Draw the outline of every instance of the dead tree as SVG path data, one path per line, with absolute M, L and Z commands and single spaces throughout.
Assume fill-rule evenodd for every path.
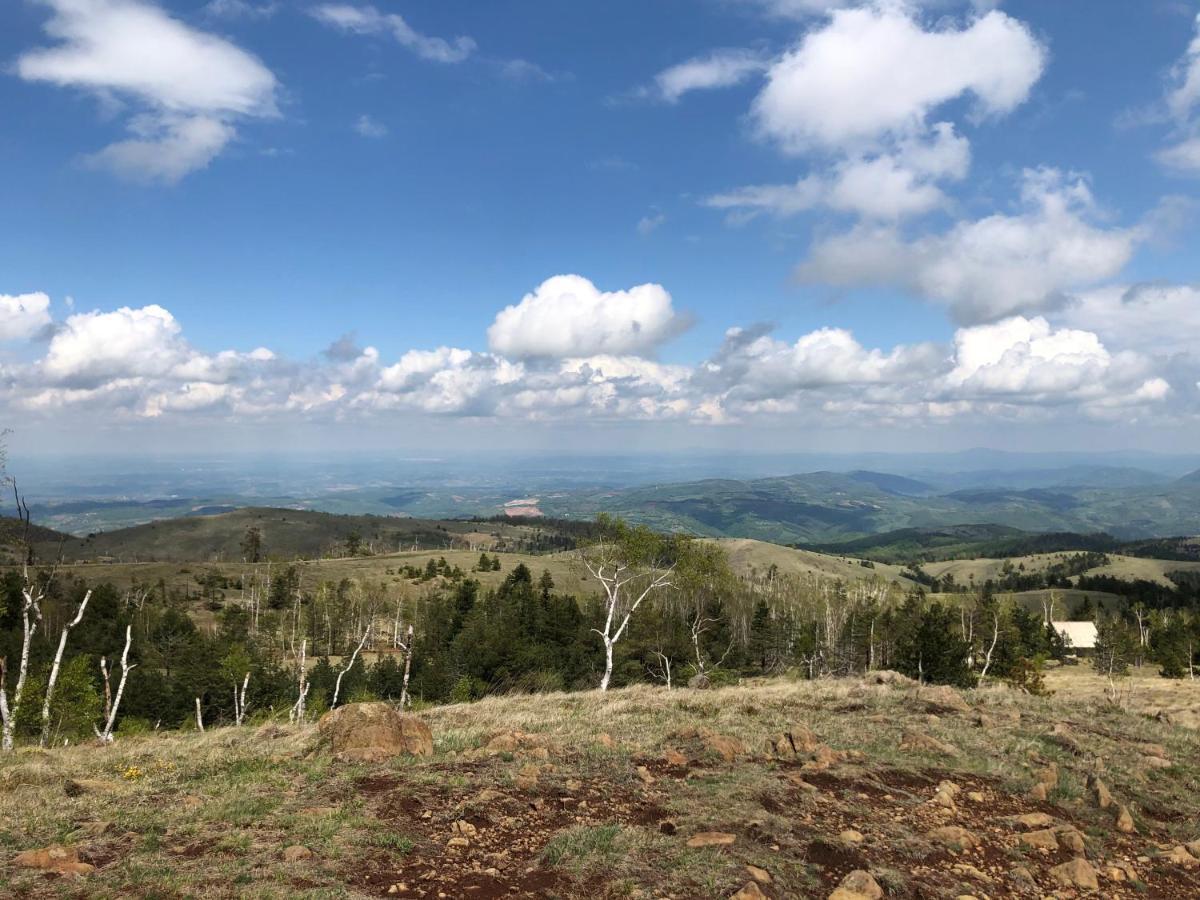
M 101 656 L 100 667 L 104 679 L 105 701 L 105 723 L 103 731 L 93 726 L 94 731 L 102 744 L 110 744 L 113 740 L 112 733 L 125 687 L 129 671 L 137 665 L 128 664 L 128 656 L 131 644 L 131 626 L 127 626 L 125 643 L 121 658 L 121 665 L 122 673 L 115 697 L 112 697 L 110 685 L 110 672 L 105 658 Z
M 306 677 L 305 660 L 307 639 L 303 639 L 301 645 L 298 658 L 298 696 L 296 702 L 292 707 L 289 714 L 289 720 L 292 724 L 303 723 L 305 719 L 306 698 L 310 687 Z
M 200 697 L 195 697 L 195 714 L 197 729 L 201 734 L 205 731 L 203 720 L 201 702 Z
M 47 682 L 42 711 L 42 729 L 38 745 L 43 748 L 48 744 L 51 726 L 51 706 L 54 693 L 70 631 L 80 624 L 92 593 L 89 589 L 80 603 L 72 620 L 64 625 L 60 635 L 60 639 Z
M 401 708 L 408 706 L 410 702 L 408 691 L 414 643 L 414 630 L 412 625 L 408 625 L 406 641 L 398 645 L 404 654 L 405 659 L 402 683 L 402 691 L 400 701 Z
M 22 523 L 23 535 L 21 543 L 25 549 L 25 559 L 23 567 L 22 608 L 22 645 L 16 684 L 10 702 L 5 685 L 5 678 L 7 670 L 6 659 L 0 669 L 0 750 L 7 751 L 13 750 L 15 725 L 19 712 L 28 675 L 30 650 L 33 638 L 42 620 L 41 604 L 45 594 L 45 585 L 30 574 L 33 552 L 29 538 L 30 518 L 27 504 L 18 492 L 15 480 L 11 479 L 19 517 Z
M 672 690 L 673 685 L 672 680 L 672 662 L 671 657 L 657 649 L 652 652 L 659 662 L 659 667 L 655 669 L 649 665 L 646 666 L 648 674 L 654 678 L 663 681 L 668 691 Z
M 1000 626 L 999 618 L 999 610 L 993 611 L 993 634 L 991 643 L 986 653 L 983 666 L 979 678 L 979 685 L 982 686 L 987 676 L 992 660 L 994 651 L 998 642 Z
M 242 725 L 245 716 L 246 704 L 246 695 L 251 674 L 247 671 L 240 690 L 240 694 L 235 682 L 233 691 L 234 699 L 235 723 L 238 726 Z
M 642 603 L 655 594 L 669 589 L 675 585 L 676 561 L 667 559 L 668 546 L 662 538 L 644 527 L 631 528 L 623 523 L 601 520 L 602 528 L 608 532 L 601 540 L 584 551 L 581 558 L 589 574 L 599 582 L 604 593 L 603 599 L 605 614 L 603 627 L 591 629 L 602 639 L 605 651 L 605 669 L 599 686 L 601 691 L 606 691 L 610 685 L 614 664 L 614 647 L 624 635 L 633 616 Z
M 341 686 L 342 680 L 347 671 L 354 665 L 361 651 L 370 638 L 372 630 L 372 624 L 368 623 L 360 641 L 350 658 L 349 662 L 342 667 L 338 674 L 330 705 L 330 709 L 336 708 Z

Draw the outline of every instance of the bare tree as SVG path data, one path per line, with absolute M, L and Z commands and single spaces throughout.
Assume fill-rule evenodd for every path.
M 5 677 L 7 673 L 7 660 L 0 661 L 0 749 L 7 752 L 13 750 L 15 725 L 19 712 L 28 675 L 30 650 L 32 642 L 42 618 L 41 603 L 45 596 L 45 584 L 29 572 L 32 561 L 32 545 L 29 538 L 30 518 L 28 506 L 18 491 L 15 479 L 10 479 L 22 528 L 21 544 L 24 548 L 22 599 L 22 646 L 17 679 L 10 702 L 5 685 Z
M 197 696 L 195 699 L 195 718 L 198 731 L 202 733 L 205 731 L 202 712 L 201 699 Z
M 982 686 L 987 676 L 992 660 L 993 654 L 998 642 L 1000 627 L 1000 614 L 998 608 L 993 611 L 993 633 L 991 643 L 986 653 L 983 666 L 979 678 L 979 685 Z
M 411 701 L 408 692 L 414 643 L 414 630 L 413 625 L 409 624 L 406 635 L 406 640 L 397 646 L 403 651 L 405 659 L 404 665 L 400 703 L 401 708 L 408 706 Z
M 240 693 L 235 682 L 233 691 L 234 697 L 235 723 L 238 726 L 242 725 L 245 716 L 246 706 L 246 695 L 250 678 L 250 672 L 246 672 L 240 691 Z
M 306 711 L 306 700 L 310 685 L 307 678 L 305 663 L 307 638 L 302 641 L 298 657 L 298 697 L 289 714 L 289 721 L 294 724 L 304 722 Z
M 115 697 L 112 697 L 110 685 L 110 674 L 105 657 L 101 657 L 100 666 L 104 681 L 105 691 L 105 724 L 102 731 L 93 725 L 93 729 L 103 745 L 113 742 L 112 733 L 123 695 L 128 674 L 130 670 L 136 666 L 128 664 L 128 656 L 131 645 L 131 626 L 127 625 L 125 643 L 121 658 L 121 665 L 122 673 Z
M 620 521 L 602 516 L 599 521 L 602 537 L 581 552 L 581 559 L 588 572 L 599 582 L 604 593 L 604 623 L 602 628 L 592 629 L 603 641 L 605 652 L 605 669 L 599 688 L 605 692 L 610 685 L 614 662 L 614 648 L 624 635 L 633 616 L 644 601 L 653 595 L 671 588 L 675 582 L 676 560 L 669 551 L 679 549 L 643 526 L 631 527 Z
M 330 705 L 330 709 L 336 708 L 342 681 L 345 674 L 355 663 L 364 646 L 370 638 L 372 630 L 372 623 L 369 622 L 365 630 L 359 643 L 353 652 L 348 663 L 344 664 L 338 674 Z
M 659 664 L 657 669 L 647 665 L 647 672 L 653 677 L 664 682 L 667 690 L 671 691 L 673 686 L 672 679 L 672 659 L 660 649 L 657 649 L 652 652 L 658 660 Z
M 48 744 L 51 726 L 51 706 L 54 693 L 70 631 L 80 624 L 92 593 L 89 589 L 80 603 L 72 620 L 65 624 L 60 635 L 60 639 L 47 682 L 42 711 L 42 729 L 38 745 L 43 748 Z

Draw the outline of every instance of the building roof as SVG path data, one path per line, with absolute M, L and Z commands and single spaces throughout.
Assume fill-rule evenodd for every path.
M 1053 628 L 1067 639 L 1071 648 L 1078 649 L 1094 649 L 1096 645 L 1097 631 L 1095 623 L 1091 621 L 1056 621 L 1052 623 Z

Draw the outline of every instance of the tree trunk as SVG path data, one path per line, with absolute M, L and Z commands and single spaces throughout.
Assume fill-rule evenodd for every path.
M 92 592 L 88 590 L 79 606 L 73 619 L 63 627 L 60 637 L 60 641 L 53 662 L 47 683 L 42 710 L 42 729 L 38 745 L 44 749 L 49 741 L 51 704 L 63 657 L 70 631 L 79 624 L 83 616 Z
M 606 662 L 605 671 L 600 684 L 600 691 L 607 691 L 610 683 L 613 667 L 613 642 L 605 637 L 605 644 Z

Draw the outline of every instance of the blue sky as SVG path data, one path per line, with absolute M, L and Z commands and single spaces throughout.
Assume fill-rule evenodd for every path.
M 1200 58 L 1194 8 L 1179 2 L 991 3 L 784 0 L 433 3 L 159 2 L 145 0 L 20 0 L 0 12 L 3 216 L 0 222 L 0 402 L 20 432 L 188 444 L 194 435 L 291 429 L 308 441 L 335 426 L 383 440 L 421 425 L 443 442 L 482 428 L 552 443 L 574 424 L 648 443 L 731 444 L 751 428 L 784 442 L 870 443 L 873 434 L 912 447 L 987 445 L 1000 427 L 1036 448 L 1064 444 L 1064 420 L 1107 447 L 1144 446 L 1196 436 L 1198 366 L 1191 350 L 1200 320 L 1193 203 L 1200 167 Z M 497 314 L 519 304 L 507 326 Z

